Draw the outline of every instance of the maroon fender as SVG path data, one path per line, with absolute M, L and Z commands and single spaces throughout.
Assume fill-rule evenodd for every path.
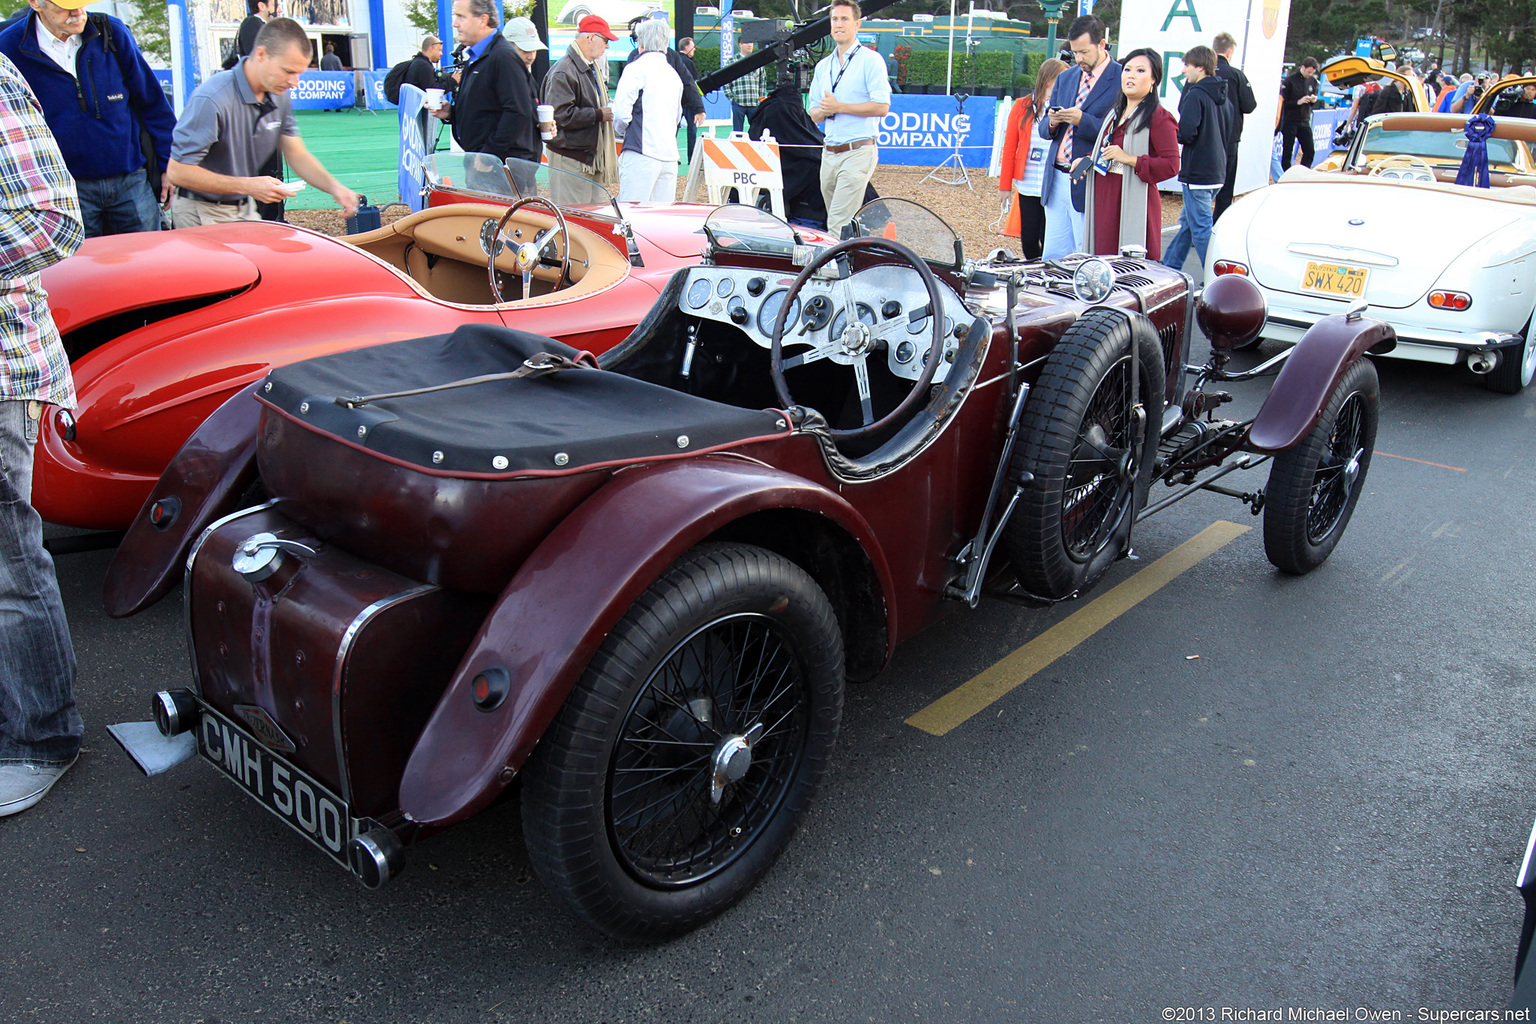
M 1250 428 L 1248 445 L 1255 450 L 1273 452 L 1293 447 L 1300 442 L 1318 421 L 1334 389 L 1350 366 L 1368 350 L 1379 354 L 1391 351 L 1397 342 L 1394 329 L 1384 322 L 1365 318 L 1350 320 L 1343 314 L 1325 317 L 1307 330 L 1290 354 Z
M 884 593 L 891 593 L 890 569 L 866 520 L 841 496 L 791 474 L 734 458 L 716 457 L 623 471 L 568 516 L 519 568 L 475 638 L 412 751 L 400 785 L 400 806 L 410 819 L 424 824 L 447 825 L 463 820 L 490 803 L 520 769 L 612 627 L 642 593 L 677 558 L 729 522 L 762 510 L 798 509 L 820 514 L 846 530 L 869 556 Z M 511 676 L 506 698 L 493 711 L 479 711 L 472 698 L 472 684 L 478 672 L 499 667 Z M 897 636 L 893 607 L 887 603 L 888 636 Z
M 127 617 L 160 600 L 178 580 L 191 544 L 210 523 L 237 509 L 241 497 L 256 476 L 255 458 L 262 406 L 254 398 L 259 381 L 235 393 L 201 424 L 173 458 L 130 526 L 109 567 L 104 586 L 104 608 L 112 617 Z M 152 523 L 152 512 L 161 501 L 176 503 L 173 512 L 160 505 L 161 524 Z

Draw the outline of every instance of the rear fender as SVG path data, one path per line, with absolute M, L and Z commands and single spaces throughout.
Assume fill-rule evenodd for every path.
M 1351 319 L 1341 313 L 1321 319 L 1306 332 L 1291 352 L 1250 428 L 1248 445 L 1256 451 L 1273 452 L 1294 447 L 1309 433 L 1321 416 L 1334 389 L 1351 366 L 1367 351 L 1381 355 L 1392 350 L 1397 342 L 1394 329 L 1384 322 L 1363 317 Z
M 254 383 L 233 395 L 199 426 L 170 462 L 130 526 L 109 567 L 104 588 L 104 608 L 112 617 L 126 617 L 141 611 L 164 596 L 180 578 L 189 547 L 209 524 L 235 510 L 256 475 L 255 463 L 261 408 L 254 395 L 261 382 Z M 170 523 L 152 524 L 151 511 L 161 500 L 178 503 Z
M 491 803 L 520 769 L 610 630 L 641 594 L 683 553 L 739 517 L 770 509 L 803 509 L 829 518 L 864 548 L 885 593 L 891 593 L 890 570 L 865 519 L 840 496 L 790 473 L 722 456 L 625 471 L 583 503 L 553 531 L 517 571 L 474 640 L 416 744 L 400 784 L 400 806 L 416 822 L 438 826 L 459 822 Z M 480 711 L 472 700 L 471 687 L 478 672 L 500 668 L 511 678 L 507 696 L 493 711 Z M 894 610 L 886 605 L 888 635 L 895 636 Z

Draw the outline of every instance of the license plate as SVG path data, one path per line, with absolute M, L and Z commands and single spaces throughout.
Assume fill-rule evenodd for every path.
M 308 775 L 265 747 L 241 727 L 203 705 L 197 731 L 198 751 L 261 804 L 344 866 L 348 866 L 346 846 L 356 833 L 356 825 L 345 802 Z
M 1356 298 L 1363 298 L 1369 269 L 1336 263 L 1309 262 L 1301 282 L 1302 291 Z

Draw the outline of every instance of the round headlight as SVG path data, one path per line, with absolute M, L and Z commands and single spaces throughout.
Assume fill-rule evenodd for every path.
M 1079 300 L 1088 303 L 1096 303 L 1104 301 L 1112 291 L 1115 283 L 1115 274 L 1108 262 L 1101 259 L 1093 258 L 1085 260 L 1077 266 L 1073 276 L 1074 293 Z
M 1244 345 L 1259 335 L 1266 321 L 1267 307 L 1263 294 L 1252 280 L 1239 274 L 1230 274 L 1216 277 L 1208 283 L 1201 294 L 1196 310 L 1196 323 L 1210 340 L 1213 349 L 1227 350 Z

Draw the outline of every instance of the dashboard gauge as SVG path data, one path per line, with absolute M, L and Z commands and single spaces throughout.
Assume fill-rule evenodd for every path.
M 687 294 L 687 302 L 690 307 L 696 309 L 701 308 L 710 300 L 711 290 L 709 281 L 701 278 L 695 280 L 689 287 Z
M 857 318 L 871 328 L 875 327 L 877 322 L 876 315 L 873 309 L 861 302 L 856 304 Z M 841 337 L 847 325 L 847 316 L 845 311 L 839 310 L 833 321 L 831 334 L 834 339 Z
M 757 323 L 759 331 L 765 336 L 771 338 L 776 320 L 788 294 L 787 289 L 780 289 L 768 295 L 759 309 Z M 800 302 L 797 297 L 793 302 L 786 319 L 786 331 L 799 320 Z
M 718 296 L 723 298 L 731 294 L 734 284 L 731 278 L 727 277 L 723 277 L 718 283 L 715 291 Z

